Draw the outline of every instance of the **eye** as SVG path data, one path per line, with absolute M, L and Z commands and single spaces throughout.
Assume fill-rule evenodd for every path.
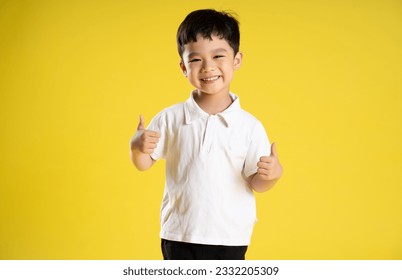
M 213 57 L 216 58 L 217 58 L 217 59 L 225 57 L 222 55 L 217 55 Z
M 189 60 L 189 64 L 190 63 L 201 61 L 202 60 L 196 58 L 194 59 Z

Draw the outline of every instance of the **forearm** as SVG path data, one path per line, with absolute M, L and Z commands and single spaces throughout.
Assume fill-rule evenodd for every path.
M 151 158 L 150 154 L 143 153 L 141 152 L 132 144 L 130 154 L 131 160 L 135 166 L 139 171 L 144 171 L 149 169 L 150 168 L 151 168 L 155 161 Z
M 258 173 L 254 173 L 256 174 L 250 176 L 249 179 L 249 184 L 252 189 L 257 192 L 265 192 L 271 189 L 276 183 L 279 179 L 275 179 L 271 180 L 262 179 L 260 175 Z

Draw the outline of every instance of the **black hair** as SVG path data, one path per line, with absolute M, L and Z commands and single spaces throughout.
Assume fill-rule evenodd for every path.
M 197 36 L 200 35 L 204 38 L 212 39 L 211 35 L 214 35 L 226 40 L 233 50 L 235 55 L 238 54 L 240 41 L 239 22 L 230 14 L 226 12 L 221 12 L 211 9 L 195 10 L 187 15 L 187 16 L 178 28 L 177 37 L 177 48 L 181 58 L 184 50 L 184 45 L 188 43 L 197 41 Z

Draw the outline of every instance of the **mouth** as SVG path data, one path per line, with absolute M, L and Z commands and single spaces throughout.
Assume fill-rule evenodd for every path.
M 217 75 L 217 76 L 208 77 L 206 78 L 202 78 L 201 81 L 209 83 L 207 82 L 213 82 L 219 79 L 221 76 Z

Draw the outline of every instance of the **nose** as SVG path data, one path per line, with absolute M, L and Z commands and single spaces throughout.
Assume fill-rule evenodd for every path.
M 216 70 L 215 69 L 215 65 L 213 60 L 204 60 L 203 62 L 201 71 L 204 73 L 208 72 Z

